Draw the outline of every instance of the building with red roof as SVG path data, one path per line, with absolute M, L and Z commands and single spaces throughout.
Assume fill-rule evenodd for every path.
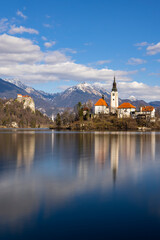
M 128 103 L 123 103 L 117 108 L 120 109 L 129 109 L 133 108 L 136 109 L 136 107 L 132 105 L 133 104 L 126 102 Z
M 152 106 L 142 106 L 144 107 L 140 107 L 140 113 L 138 114 L 143 115 L 145 115 L 147 119 L 148 118 L 155 118 L 155 108 Z
M 109 114 L 109 107 L 105 100 L 104 99 L 104 95 L 102 95 L 102 98 L 101 98 L 94 104 L 95 114 Z
M 134 115 L 135 113 L 136 107 L 131 104 L 132 103 L 127 102 L 126 103 L 122 103 L 118 108 L 118 118 L 128 118 Z

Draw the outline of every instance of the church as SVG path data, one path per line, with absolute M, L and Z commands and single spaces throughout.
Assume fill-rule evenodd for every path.
M 113 85 L 111 93 L 110 106 L 111 107 L 109 107 L 104 98 L 104 95 L 102 95 L 102 99 L 101 97 L 95 104 L 94 107 L 94 111 L 95 115 L 100 114 L 108 114 L 110 113 L 115 114 L 117 113 L 118 105 L 119 107 L 118 102 L 118 93 L 116 81 L 115 76 L 114 78 Z
M 122 103 L 119 107 L 119 104 L 118 93 L 116 81 L 115 76 L 114 77 L 113 85 L 112 87 L 110 99 L 110 107 L 109 107 L 104 98 L 104 95 L 95 103 L 94 108 L 94 114 L 97 115 L 101 114 L 105 114 L 117 115 L 118 118 L 131 118 L 129 117 L 136 118 L 155 119 L 155 108 L 152 106 L 146 106 L 140 107 L 140 111 L 136 111 L 136 107 L 131 104 L 132 103 L 126 102 Z

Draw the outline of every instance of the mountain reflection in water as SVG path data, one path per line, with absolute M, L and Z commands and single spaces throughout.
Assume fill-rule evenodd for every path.
M 103 206 L 105 215 L 100 209 L 98 213 L 100 215 L 99 224 L 105 225 L 107 220 L 106 217 L 113 216 L 109 212 L 107 216 L 104 210 L 108 207 L 113 208 L 112 203 L 119 207 L 119 211 L 124 208 L 120 204 L 122 200 L 134 206 L 136 212 L 136 207 L 145 211 L 150 215 L 158 217 L 159 221 L 160 207 L 159 199 L 160 199 L 159 187 L 160 173 L 159 163 L 160 151 L 160 134 L 155 132 L 147 133 L 121 132 L 93 132 L 89 133 L 67 132 L 41 131 L 1 131 L 0 136 L 0 236 L 9 237 L 8 229 L 14 229 L 15 240 L 18 235 L 25 239 L 24 233 L 41 223 L 42 225 L 55 215 L 55 218 L 62 211 L 64 216 L 68 217 L 67 208 L 77 217 L 80 216 L 82 211 L 88 206 L 98 209 Z M 113 198 L 113 202 L 108 202 L 110 198 Z M 87 210 L 83 212 L 87 216 Z M 55 231 L 49 226 L 50 230 Z M 90 223 L 86 221 L 86 225 Z M 81 227 L 80 219 L 79 223 Z

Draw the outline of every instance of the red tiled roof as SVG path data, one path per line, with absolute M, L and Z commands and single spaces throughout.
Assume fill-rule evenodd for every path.
M 31 97 L 28 95 L 17 94 L 17 96 L 26 97 Z
M 154 107 L 152 106 L 145 106 L 143 107 L 142 108 L 142 112 L 150 112 L 154 110 Z
M 31 97 L 28 95 L 23 95 L 23 97 Z
M 128 103 L 123 103 L 117 108 L 119 109 L 132 108 L 137 108 L 131 104 L 127 102 Z
M 105 100 L 101 98 L 101 99 L 98 100 L 95 104 L 95 106 L 106 106 L 107 108 L 108 105 Z

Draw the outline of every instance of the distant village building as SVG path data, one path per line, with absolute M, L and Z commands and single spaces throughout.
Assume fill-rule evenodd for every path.
M 105 100 L 104 99 L 104 95 L 102 95 L 102 98 L 101 98 L 95 103 L 94 108 L 94 112 L 96 115 L 99 114 L 109 114 L 109 107 Z
M 140 111 L 136 113 L 137 117 L 140 118 L 151 119 L 155 118 L 155 108 L 152 106 L 142 106 L 144 107 L 140 107 Z
M 83 116 L 84 116 L 88 115 L 86 114 L 89 113 L 89 111 L 90 111 L 88 107 L 84 106 L 86 107 L 83 107 Z
M 115 77 L 114 76 L 114 80 L 112 89 L 111 94 L 110 109 L 112 114 L 115 114 L 117 112 L 118 104 L 118 90 L 117 89 Z
M 136 107 L 134 106 L 130 103 L 122 103 L 118 108 L 118 118 L 128 118 L 134 115 L 135 113 Z
M 23 96 L 22 94 L 17 94 L 17 100 L 18 102 L 22 102 L 23 104 L 24 109 L 26 109 L 28 106 L 34 113 L 35 111 L 35 105 L 34 101 L 31 97 L 27 95 Z
M 140 112 L 141 112 L 146 115 L 150 116 L 151 118 L 155 118 L 155 108 L 152 106 L 145 106 L 140 108 Z

